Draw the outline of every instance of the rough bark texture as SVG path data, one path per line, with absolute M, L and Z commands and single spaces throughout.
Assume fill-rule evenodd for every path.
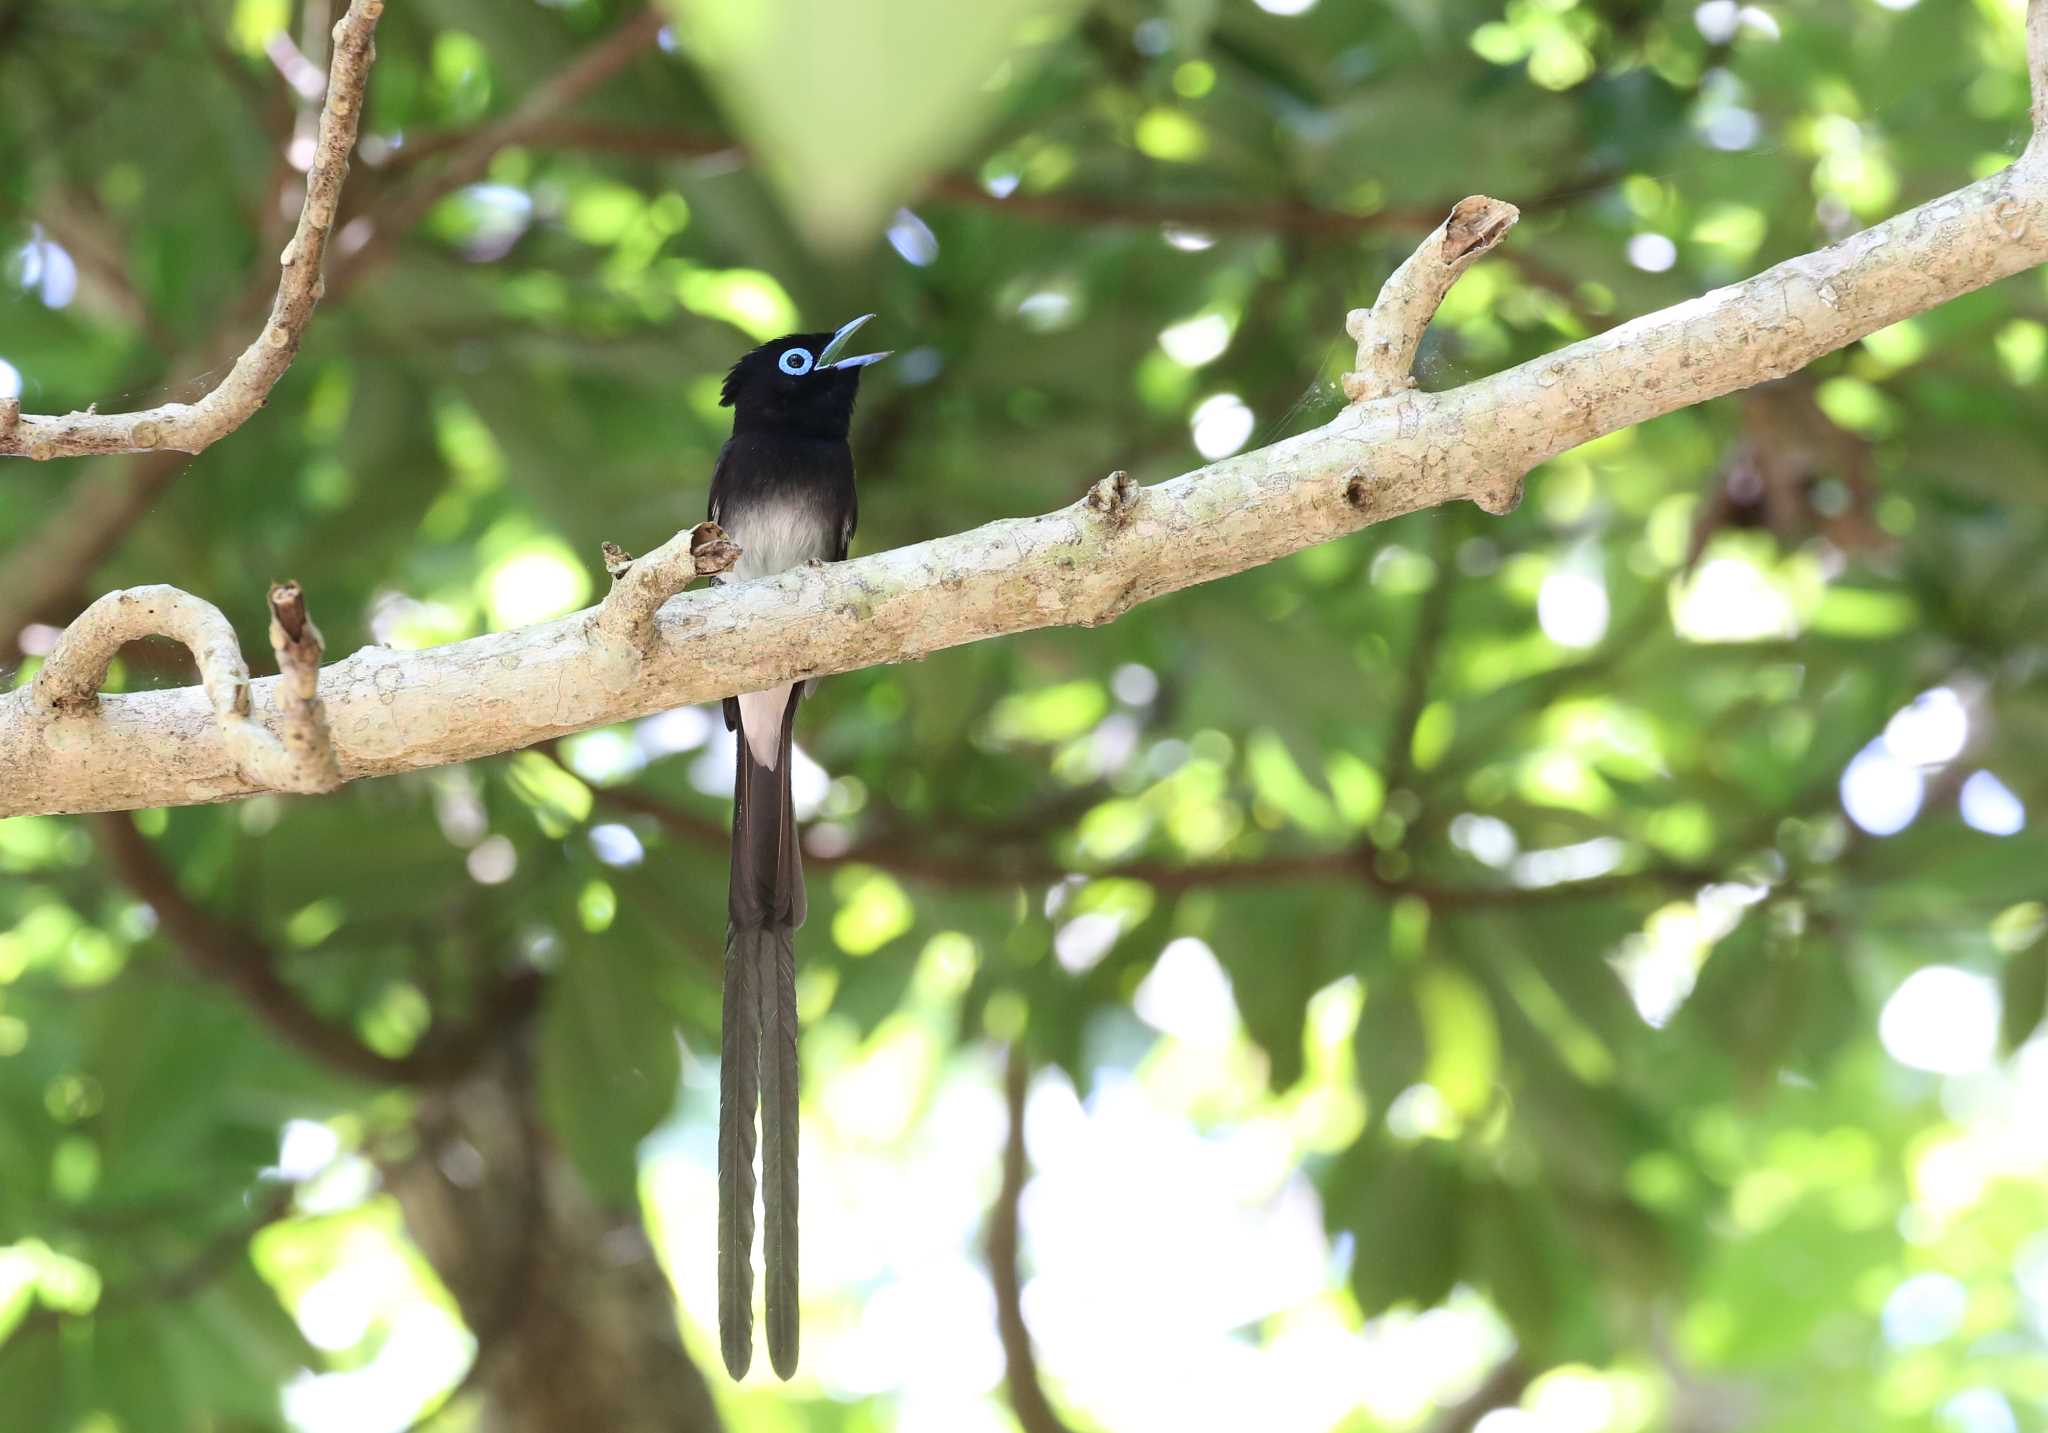
M 324 639 L 307 611 L 302 588 L 294 581 L 272 585 L 268 598 L 271 615 L 269 637 L 281 674 L 275 691 L 279 704 L 280 764 L 288 789 L 323 793 L 341 782 L 318 688 L 318 673 L 324 653 Z
M 469 1080 L 425 1099 L 416 1127 L 421 1145 L 411 1157 L 384 1170 L 412 1236 L 449 1289 L 478 1342 L 477 1361 L 449 1402 L 475 1401 L 477 1433 L 550 1433 L 586 1429 L 618 1433 L 718 1433 L 722 1426 L 707 1382 L 681 1346 L 671 1289 L 636 1212 L 599 1209 L 570 1166 L 539 1129 L 522 1055 L 509 1051 Z
M 1622 325 L 1546 357 L 1442 394 L 1403 390 L 1350 406 L 1324 427 L 1147 488 L 1112 484 L 1053 514 L 1014 520 L 854 561 L 678 596 L 655 613 L 656 641 L 644 649 L 591 612 L 420 652 L 365 649 L 323 671 L 322 687 L 342 779 L 352 780 L 482 757 L 581 729 L 802 678 L 919 657 L 950 646 L 1033 628 L 1106 623 L 1142 600 L 1218 578 L 1418 509 L 1462 498 L 1503 513 L 1518 502 L 1523 475 L 1543 460 L 1605 433 L 1790 372 L 1875 330 L 2048 259 L 2048 168 L 2036 143 L 2012 168 L 1745 281 Z M 0 815 L 214 802 L 260 792 L 222 740 L 202 691 L 184 689 L 104 697 L 93 714 L 50 710 L 25 689 L 0 697 Z M 251 684 L 255 717 L 278 721 L 274 681 Z M 1410 284 L 1435 287 L 1442 276 L 1427 261 L 1402 266 Z M 1423 245 L 1447 263 L 1443 229 Z M 1403 308 L 1402 295 L 1382 293 L 1380 307 Z

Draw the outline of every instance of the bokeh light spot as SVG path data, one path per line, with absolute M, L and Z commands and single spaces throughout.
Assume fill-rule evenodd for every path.
M 2000 1002 L 1995 985 L 1985 977 L 1951 966 L 1932 965 L 1913 972 L 1886 1001 L 1879 1018 L 1879 1035 L 1888 1053 L 1898 1062 L 1909 1067 L 1941 1074 L 1966 1073 L 1988 1067 L 1995 1050 L 1999 1028 Z

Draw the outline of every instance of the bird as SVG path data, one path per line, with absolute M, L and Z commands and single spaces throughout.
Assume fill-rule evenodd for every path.
M 814 680 L 726 698 L 725 723 L 737 736 L 722 1018 L 719 1136 L 719 1320 L 723 1361 L 734 1380 L 744 1377 L 751 1362 L 755 1115 L 759 1106 L 767 1337 L 771 1366 L 786 1381 L 798 1361 L 798 1070 L 794 935 L 805 919 L 806 901 L 792 800 L 790 765 L 795 711 Z M 869 313 L 828 332 L 790 334 L 742 355 L 725 377 L 720 402 L 734 410 L 732 432 L 719 453 L 711 484 L 708 515 L 742 551 L 726 581 L 740 581 L 846 557 L 857 523 L 857 499 L 849 430 L 862 373 L 888 352 L 842 356 L 853 335 L 875 316 Z

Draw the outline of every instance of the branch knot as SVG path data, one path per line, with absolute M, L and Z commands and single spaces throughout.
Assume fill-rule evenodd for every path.
M 716 523 L 706 522 L 680 533 L 641 558 L 634 558 L 615 543 L 603 543 L 603 561 L 615 582 L 592 619 L 597 631 L 627 643 L 644 658 L 655 640 L 654 621 L 661 606 L 696 577 L 729 572 L 742 552 Z
M 1116 470 L 1092 485 L 1083 501 L 1088 508 L 1100 514 L 1113 529 L 1122 527 L 1129 519 L 1138 499 L 1140 489 L 1126 470 Z

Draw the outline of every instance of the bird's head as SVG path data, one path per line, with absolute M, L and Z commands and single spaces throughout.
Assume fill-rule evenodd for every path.
M 846 437 L 862 369 L 890 355 L 886 352 L 843 356 L 850 338 L 875 315 L 869 314 L 855 319 L 833 332 L 793 334 L 770 341 L 742 356 L 727 374 L 721 393 L 721 404 L 735 408 L 735 429 L 780 427 L 828 438 Z

